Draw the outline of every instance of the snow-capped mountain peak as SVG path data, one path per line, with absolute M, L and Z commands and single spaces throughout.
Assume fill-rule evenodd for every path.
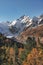
M 43 15 L 38 17 L 34 16 L 36 17 L 32 17 L 34 18 L 32 19 L 29 18 L 31 17 L 24 15 L 22 16 L 18 19 L 11 22 L 6 21 L 8 22 L 1 22 L 0 25 L 0 32 L 6 36 L 8 37 L 11 36 L 9 37 L 15 36 L 16 37 L 22 33 L 20 32 L 22 32 L 28 28 L 31 28 L 32 26 L 32 28 L 36 26 L 37 27 L 39 25 L 43 24 Z
M 17 21 L 15 20 L 8 26 L 11 26 L 15 25 Z
M 9 26 L 11 28 L 13 25 L 14 31 L 16 27 L 16 32 L 18 33 L 19 33 L 24 30 L 24 29 L 32 24 L 31 20 L 30 22 L 30 17 L 28 16 L 21 16 L 20 18 L 12 22 Z M 17 32 L 17 31 L 18 31 L 19 32 Z

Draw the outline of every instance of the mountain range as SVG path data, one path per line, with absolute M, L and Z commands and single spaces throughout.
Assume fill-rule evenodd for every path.
M 34 34 L 32 33 L 36 33 L 34 32 L 38 33 L 34 35 L 37 35 L 40 31 L 42 34 L 43 28 L 43 14 L 37 17 L 35 15 L 32 19 L 28 16 L 24 15 L 22 16 L 18 19 L 11 22 L 8 21 L 4 22 L 0 22 L 0 33 L 4 34 L 4 36 L 8 37 L 6 38 L 10 38 L 14 37 L 18 39 L 19 40 L 23 39 L 23 41 L 25 37 L 25 39 L 29 36 Z

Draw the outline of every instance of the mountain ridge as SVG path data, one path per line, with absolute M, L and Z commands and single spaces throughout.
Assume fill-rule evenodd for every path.
M 27 31 L 25 30 L 29 29 L 33 28 L 31 29 L 38 27 L 36 26 L 41 26 L 42 25 L 43 27 L 43 15 L 41 15 L 38 17 L 34 16 L 31 20 L 29 16 L 24 15 L 22 16 L 18 19 L 8 23 L 9 22 L 4 22 L 2 23 L 1 21 L 0 26 L 0 33 L 1 33 L 8 37 L 8 38 L 11 37 L 15 37 L 16 38 L 22 34 L 22 32 Z

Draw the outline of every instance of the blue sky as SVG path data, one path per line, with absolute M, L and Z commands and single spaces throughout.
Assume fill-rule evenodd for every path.
M 10 21 L 14 20 L 25 14 L 25 15 L 29 15 L 30 17 L 37 16 L 43 14 L 43 0 L 0 0 L 0 21 L 8 21 L 6 20 Z

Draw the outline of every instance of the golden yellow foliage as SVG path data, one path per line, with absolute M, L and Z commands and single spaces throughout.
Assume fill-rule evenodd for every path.
M 37 48 L 33 48 L 30 54 L 28 54 L 27 58 L 23 63 L 23 65 L 43 65 L 43 53 L 40 49 L 40 51 L 37 50 Z

